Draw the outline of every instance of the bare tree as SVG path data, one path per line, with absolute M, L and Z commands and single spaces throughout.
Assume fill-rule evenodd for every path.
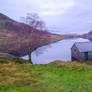
M 41 31 L 46 30 L 45 26 L 45 22 L 39 17 L 37 13 L 27 13 L 26 17 L 21 17 L 21 19 L 24 23 L 29 25 L 30 26 L 34 29 L 41 30 Z
M 33 45 L 35 50 L 35 46 L 39 44 L 41 42 L 39 41 L 43 39 L 40 38 L 40 35 L 38 35 L 34 36 L 34 34 L 36 30 L 41 31 L 45 30 L 45 23 L 44 23 L 42 19 L 41 21 L 41 18 L 37 15 L 39 14 L 33 13 L 29 13 L 25 16 L 27 17 L 21 17 L 21 20 L 26 24 L 27 24 L 32 27 L 30 36 L 31 44 L 29 48 L 28 47 L 28 52 L 29 62 L 32 63 L 31 56 L 31 54 L 33 50 L 32 51 L 32 47 Z M 36 40 L 34 40 L 35 37 Z M 28 44 L 30 44 L 29 42 Z

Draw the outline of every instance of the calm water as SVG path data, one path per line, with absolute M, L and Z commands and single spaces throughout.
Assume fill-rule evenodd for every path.
M 39 48 L 35 51 L 32 53 L 32 60 L 34 64 L 46 64 L 56 60 L 61 60 L 67 62 L 67 61 L 71 61 L 71 49 L 72 45 L 76 42 L 87 42 L 90 40 L 79 38 L 81 39 L 72 39 L 64 40 L 48 45 L 44 46 Z M 27 59 L 28 59 L 28 56 L 26 56 L 22 58 Z

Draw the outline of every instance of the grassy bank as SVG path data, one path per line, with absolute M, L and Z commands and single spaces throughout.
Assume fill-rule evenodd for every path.
M 85 64 L 82 64 L 74 62 L 68 62 L 66 63 L 57 61 L 46 65 L 32 65 L 27 63 L 23 64 L 18 64 L 7 63 L 9 64 L 1 63 L 0 66 L 0 92 L 92 92 L 92 66 L 90 66 L 84 63 Z

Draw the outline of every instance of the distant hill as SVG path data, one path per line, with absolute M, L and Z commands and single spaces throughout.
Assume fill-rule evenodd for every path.
M 88 34 L 88 38 L 91 42 L 92 40 L 92 32 L 91 30 Z
M 81 35 L 73 35 L 75 34 L 69 35 L 71 34 L 66 35 L 67 38 L 79 38 L 90 39 L 88 40 L 92 41 L 92 31 L 89 32 Z
M 81 35 L 80 36 L 80 37 L 91 40 L 92 42 L 92 31 L 89 32 L 85 34 Z
M 91 31 L 87 34 L 92 34 L 92 31 Z

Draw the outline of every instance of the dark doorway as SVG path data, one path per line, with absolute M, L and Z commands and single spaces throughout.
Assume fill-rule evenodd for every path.
M 84 52 L 84 59 L 87 60 L 88 60 L 88 52 Z

